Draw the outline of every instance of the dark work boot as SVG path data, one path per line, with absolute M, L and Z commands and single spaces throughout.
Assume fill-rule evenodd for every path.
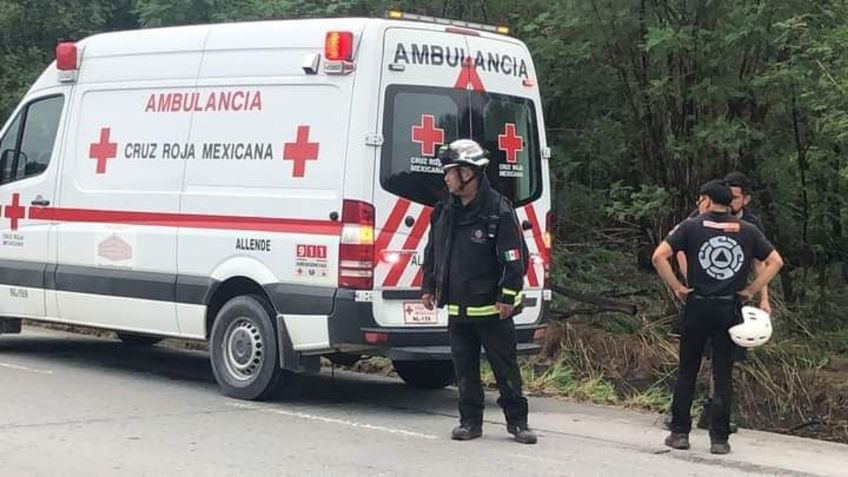
M 451 435 L 451 439 L 455 440 L 464 441 L 470 440 L 478 438 L 482 436 L 482 426 L 474 426 L 465 424 L 461 424 L 461 425 L 453 429 Z
M 689 438 L 688 434 L 682 433 L 676 433 L 672 432 L 665 440 L 665 445 L 672 448 L 682 450 L 686 450 L 690 448 Z
M 507 431 L 514 436 L 514 441 L 525 444 L 537 444 L 537 437 L 535 433 L 525 424 L 521 424 L 519 425 L 507 425 Z
M 726 441 L 711 441 L 710 453 L 713 454 L 722 455 L 730 453 L 731 449 L 730 444 Z

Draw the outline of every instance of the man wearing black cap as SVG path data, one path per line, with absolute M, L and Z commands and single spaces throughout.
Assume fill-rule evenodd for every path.
M 728 443 L 734 345 L 726 331 L 736 323 L 741 304 L 760 291 L 776 275 L 783 263 L 781 257 L 756 227 L 731 215 L 732 191 L 723 181 L 710 181 L 700 188 L 699 204 L 709 212 L 683 222 L 658 246 L 653 255 L 653 262 L 660 276 L 678 297 L 687 301 L 680 342 L 678 377 L 673 397 L 671 433 L 664 442 L 670 447 L 677 449 L 688 449 L 691 426 L 691 407 L 695 385 L 705 344 L 709 339 L 713 348 L 713 376 L 715 387 L 710 429 L 711 453 L 725 454 L 731 451 Z M 677 251 L 684 251 L 687 257 L 687 288 L 675 275 L 669 261 Z M 763 270 L 749 286 L 745 286 L 754 259 L 765 262 Z

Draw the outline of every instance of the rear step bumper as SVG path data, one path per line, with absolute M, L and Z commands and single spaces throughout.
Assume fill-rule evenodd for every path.
M 342 351 L 363 352 L 370 354 L 384 355 L 392 359 L 403 360 L 435 360 L 450 359 L 448 332 L 446 327 L 423 327 L 419 328 L 381 327 L 374 321 L 371 302 L 357 302 L 353 291 L 339 289 L 336 294 L 333 311 L 328 320 L 330 345 Z M 543 302 L 542 318 L 536 323 L 525 325 L 516 325 L 515 329 L 519 354 L 531 354 L 538 353 L 542 347 L 532 339 L 536 330 L 546 327 L 547 309 L 547 302 Z M 365 333 L 379 333 L 384 341 L 378 344 L 365 342 Z
M 450 346 L 410 346 L 408 347 L 395 347 L 388 349 L 385 356 L 393 360 L 410 360 L 414 361 L 435 360 L 451 360 Z M 517 343 L 517 355 L 532 355 L 541 352 L 541 345 L 534 343 Z M 481 350 L 481 355 L 485 357 L 485 352 Z

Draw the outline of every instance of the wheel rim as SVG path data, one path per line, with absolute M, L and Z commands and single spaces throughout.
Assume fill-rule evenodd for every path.
M 224 362 L 230 375 L 237 380 L 244 382 L 254 379 L 262 367 L 264 359 L 264 345 L 260 330 L 254 322 L 246 318 L 239 318 L 229 325 L 225 333 L 222 345 L 223 349 Z

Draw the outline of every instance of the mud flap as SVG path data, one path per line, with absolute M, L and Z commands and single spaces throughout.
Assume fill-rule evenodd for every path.
M 315 373 L 320 371 L 320 356 L 305 356 L 298 352 L 294 351 L 289 334 L 288 333 L 283 315 L 276 315 L 277 336 L 280 364 L 280 368 L 297 373 Z

